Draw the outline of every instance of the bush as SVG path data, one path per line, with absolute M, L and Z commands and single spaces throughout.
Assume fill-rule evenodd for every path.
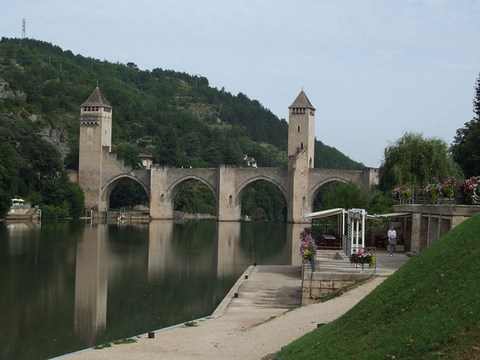
M 69 216 L 69 207 L 68 203 L 64 202 L 61 206 L 49 205 L 43 205 L 40 207 L 42 212 L 42 218 L 47 219 L 51 219 L 68 218 Z

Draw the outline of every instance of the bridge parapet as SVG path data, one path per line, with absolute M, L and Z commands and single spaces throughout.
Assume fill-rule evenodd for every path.
M 313 197 L 317 193 L 320 187 L 330 182 L 342 182 L 346 183 L 350 182 L 354 183 L 366 192 L 370 192 L 373 185 L 378 185 L 378 172 L 372 168 L 366 168 L 362 170 L 327 169 L 315 168 L 310 170 L 310 189 L 310 193 Z

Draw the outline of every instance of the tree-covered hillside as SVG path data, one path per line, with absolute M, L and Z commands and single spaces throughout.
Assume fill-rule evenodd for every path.
M 16 194 L 25 196 L 29 195 L 25 187 L 6 185 L 6 180 L 22 176 L 22 166 L 31 165 L 30 153 L 23 148 L 24 138 L 29 137 L 41 142 L 47 140 L 62 152 L 62 158 L 68 169 L 78 169 L 79 108 L 97 85 L 113 107 L 113 150 L 134 168 L 139 166 L 138 153 L 152 154 L 155 163 L 173 166 L 211 167 L 222 163 L 245 166 L 243 159 L 244 153 L 254 157 L 260 166 L 287 166 L 287 143 L 288 123 L 283 119 L 279 119 L 259 102 L 242 93 L 234 95 L 224 90 L 211 87 L 207 78 L 159 68 L 151 70 L 141 70 L 133 63 L 121 64 L 89 58 L 38 40 L 2 38 L 0 42 L 0 142 L 8 145 L 18 159 L 17 163 L 20 168 L 16 175 L 10 174 L 8 165 L 0 161 L 0 172 L 6 172 L 5 176 L 0 178 L 0 188 L 6 197 Z M 335 149 L 316 141 L 315 167 L 332 168 L 361 169 L 364 165 L 353 161 Z
M 14 117 L 27 119 L 38 115 L 38 127 L 47 126 L 63 130 L 71 145 L 70 167 L 75 167 L 78 126 L 79 107 L 98 83 L 102 91 L 114 108 L 113 142 L 117 150 L 128 158 L 132 154 L 147 152 L 153 155 L 156 163 L 177 166 L 187 165 L 210 166 L 225 163 L 242 165 L 244 153 L 253 156 L 261 166 L 278 166 L 286 164 L 287 122 L 279 119 L 256 100 L 249 99 L 247 95 L 240 93 L 236 95 L 209 86 L 207 78 L 158 68 L 151 70 L 141 70 L 133 63 L 121 64 L 84 57 L 42 41 L 1 38 L 0 47 L 0 77 L 8 83 L 8 88 L 26 95 L 3 100 L 0 111 Z M 317 142 L 317 167 L 352 168 L 360 169 L 362 165 L 349 159 L 335 149 Z

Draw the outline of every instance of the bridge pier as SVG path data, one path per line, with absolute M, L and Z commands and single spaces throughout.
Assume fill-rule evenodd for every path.
M 304 214 L 311 212 L 313 201 L 310 196 L 309 191 L 309 170 L 308 166 L 302 167 L 303 166 L 296 167 L 301 163 L 302 157 L 290 156 L 289 159 L 289 163 L 287 185 L 287 221 L 290 223 L 309 223 L 304 218 Z
M 218 188 L 217 199 L 217 217 L 218 221 L 241 221 L 241 200 L 236 192 L 235 186 L 236 182 L 236 174 L 235 167 L 224 165 L 218 167 L 217 184 Z
M 173 219 L 173 210 L 174 208 L 173 203 L 174 199 L 167 186 L 167 168 L 163 167 L 151 167 L 150 172 L 150 215 L 152 219 L 161 219 L 166 220 Z

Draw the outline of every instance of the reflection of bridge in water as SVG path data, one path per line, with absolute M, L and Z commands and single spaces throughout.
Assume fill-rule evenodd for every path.
M 174 199 L 180 187 L 187 181 L 194 180 L 202 182 L 213 193 L 217 206 L 217 218 L 221 221 L 237 221 L 241 219 L 241 203 L 243 194 L 254 182 L 263 180 L 274 184 L 284 196 L 287 206 L 287 221 L 293 223 L 304 223 L 303 215 L 312 211 L 313 201 L 323 185 L 332 182 L 353 182 L 365 191 L 369 191 L 371 186 L 378 183 L 378 174 L 376 169 L 367 168 L 361 171 L 333 169 L 313 169 L 314 160 L 315 128 L 315 110 L 306 95 L 302 90 L 289 108 L 288 151 L 288 168 L 241 168 L 224 165 L 214 168 L 185 169 L 162 167 L 153 165 L 141 170 L 132 170 L 116 158 L 116 154 L 111 152 L 112 118 L 112 108 L 97 87 L 82 105 L 80 115 L 79 168 L 78 180 L 85 193 L 86 208 L 104 211 L 108 209 L 110 195 L 120 180 L 129 179 L 141 184 L 149 199 L 150 215 L 152 219 L 173 219 Z
M 85 227 L 82 237 L 77 243 L 75 281 L 75 329 L 85 340 L 87 346 L 91 346 L 99 334 L 103 333 L 107 327 L 107 311 L 109 288 L 122 281 L 122 273 L 132 270 L 132 266 L 139 272 L 144 274 L 146 283 L 163 282 L 167 274 L 178 273 L 180 266 L 191 266 L 186 263 L 174 233 L 174 222 L 159 220 L 147 224 L 127 226 L 147 232 L 148 243 L 140 243 L 138 252 L 126 254 L 119 253 L 114 249 L 118 245 L 118 238 L 110 239 L 109 225 L 101 224 Z M 239 276 L 254 260 L 241 245 L 241 222 L 216 222 L 215 253 L 207 252 L 195 254 L 195 272 L 209 276 L 214 265 L 217 279 Z M 302 261 L 298 251 L 299 245 L 299 234 L 303 227 L 303 224 L 287 224 L 287 239 L 282 249 L 276 249 L 276 262 L 286 265 L 300 265 Z M 124 261 L 127 254 L 129 261 Z M 170 296 L 177 294 L 164 294 Z M 196 237 L 193 233 L 192 240 Z

